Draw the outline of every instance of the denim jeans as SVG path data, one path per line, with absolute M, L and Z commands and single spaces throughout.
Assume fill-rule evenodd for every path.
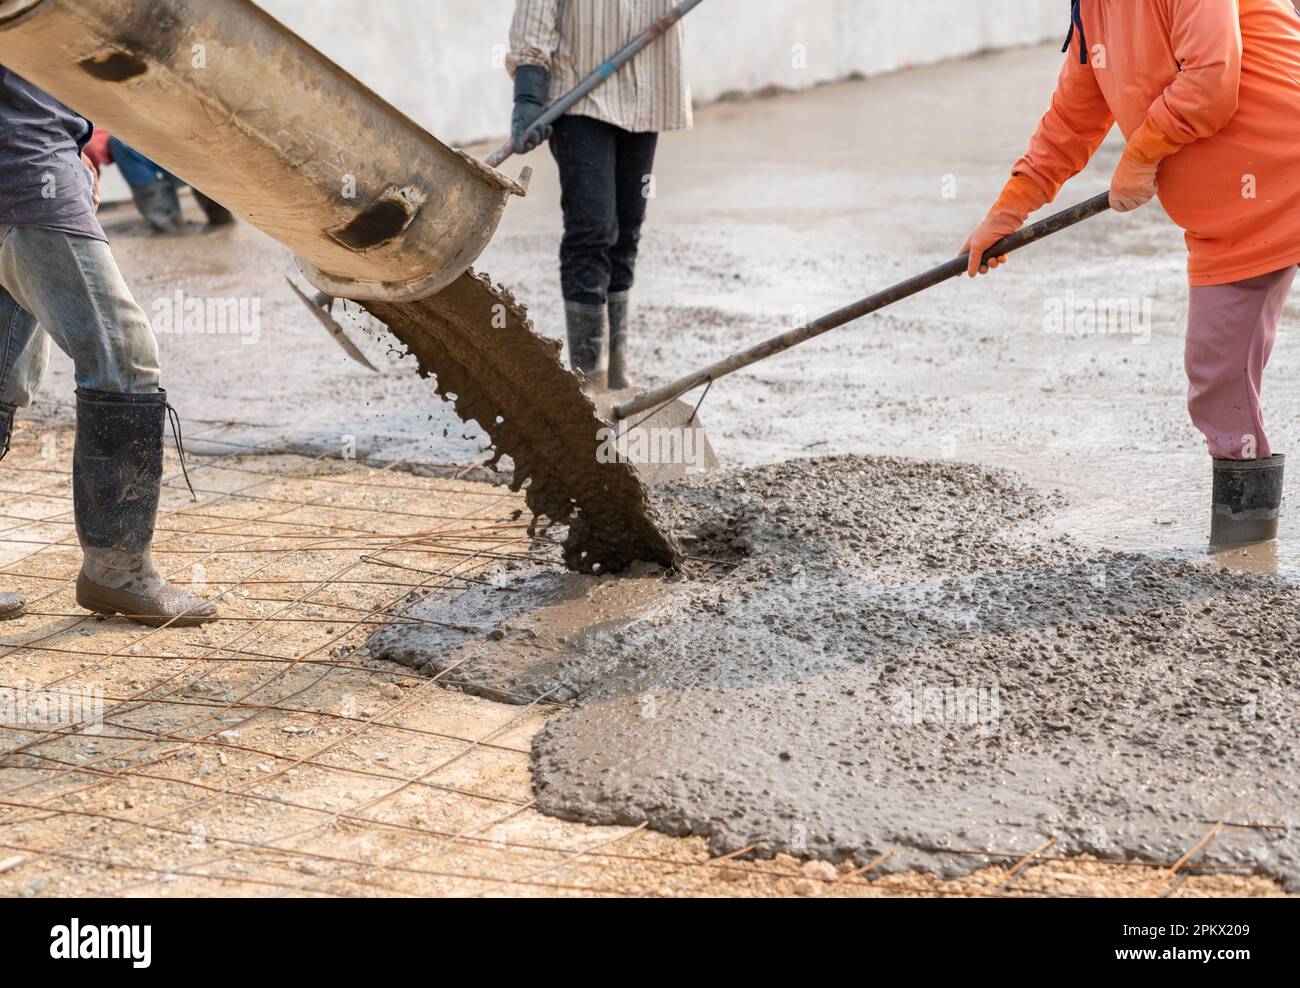
M 652 133 L 633 133 L 594 118 L 566 115 L 556 121 L 550 147 L 559 169 L 564 230 L 560 255 L 563 300 L 591 305 L 605 305 L 609 293 L 627 292 L 632 286 L 641 230 L 647 207 L 647 180 L 651 177 L 659 135 Z
M 110 137 L 109 142 L 110 152 L 124 179 L 132 189 L 163 180 L 170 180 L 173 184 L 181 185 L 181 181 L 137 151 L 114 137 Z
M 150 394 L 159 391 L 160 377 L 156 337 L 144 312 L 134 300 L 107 245 L 104 241 L 41 228 L 0 225 L 0 404 L 18 408 L 30 404 L 44 378 L 51 339 L 73 360 L 76 385 L 91 390 L 117 393 Z

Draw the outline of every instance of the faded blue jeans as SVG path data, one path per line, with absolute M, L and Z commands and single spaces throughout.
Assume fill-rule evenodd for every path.
M 132 148 L 116 138 L 110 136 L 109 143 L 110 152 L 124 179 L 132 189 L 162 180 L 168 180 L 177 186 L 182 185 L 181 181 Z
M 15 408 L 29 405 L 39 389 L 47 367 L 50 338 L 72 359 L 77 386 L 95 391 L 141 394 L 157 393 L 160 381 L 157 340 L 145 313 L 134 300 L 106 243 L 95 239 L 42 228 L 0 225 L 0 404 Z

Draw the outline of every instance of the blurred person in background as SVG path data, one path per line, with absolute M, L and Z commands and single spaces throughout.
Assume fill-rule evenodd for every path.
M 161 233 L 186 233 L 187 228 L 178 194 L 183 182 L 117 138 L 97 129 L 88 152 L 97 165 L 116 164 L 131 191 L 137 209 L 155 231 Z M 194 196 L 204 213 L 210 229 L 234 224 L 234 215 L 227 209 L 191 186 Z

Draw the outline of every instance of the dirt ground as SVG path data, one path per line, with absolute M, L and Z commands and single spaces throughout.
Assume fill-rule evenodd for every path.
M 0 630 L 0 689 L 103 691 L 102 731 L 0 727 L 0 892 L 22 895 L 1276 895 L 1275 882 L 1198 862 L 1199 840 L 1176 859 L 1110 863 L 988 846 L 949 849 L 987 864 L 957 882 L 914 873 L 887 874 L 878 859 L 835 865 L 711 856 L 703 839 L 556 821 L 533 808 L 531 741 L 565 704 L 547 696 L 511 706 L 446 688 L 456 669 L 431 679 L 363 651 L 370 631 L 422 596 L 472 587 L 494 563 L 528 572 L 559 569 L 554 547 L 531 543 L 515 515 L 523 500 L 472 478 L 485 440 L 453 418 L 403 357 L 356 312 L 344 317 L 381 375 L 350 363 L 282 284 L 294 267 L 286 251 L 249 227 L 181 239 L 153 239 L 125 208 L 105 219 L 128 281 L 151 316 L 174 309 L 175 294 L 257 302 L 259 319 L 228 334 L 160 333 L 166 385 L 184 420 L 200 502 L 190 502 L 172 460 L 158 555 L 166 570 L 219 596 L 229 620 L 206 629 L 155 631 L 88 617 L 71 600 L 77 560 L 68 499 L 70 367 L 56 354 L 42 399 L 23 419 L 5 464 L 4 587 L 29 594 L 32 614 Z M 1065 492 L 1058 524 L 1084 547 L 1197 554 L 1208 511 L 1204 452 L 1182 409 L 1181 320 L 1186 293 L 1179 236 L 1155 206 L 1125 219 L 1110 216 L 1014 260 L 1009 270 L 976 285 L 952 285 L 717 385 L 702 410 L 723 464 L 745 466 L 831 453 L 885 454 L 1008 467 L 1039 489 Z M 1061 56 L 1045 47 L 701 111 L 696 132 L 664 139 L 643 249 L 633 354 L 643 382 L 658 383 L 947 258 L 994 195 L 1043 107 Z M 527 302 L 542 329 L 558 337 L 558 194 L 552 162 L 539 152 L 530 198 L 514 205 L 480 265 Z M 1120 295 L 1151 301 L 1150 336 L 1053 334 L 1044 330 L 1045 305 Z M 1300 418 L 1291 308 L 1269 377 L 1270 422 L 1280 449 Z M 1102 189 L 1116 154 L 1113 144 L 1061 197 L 1070 203 Z M 1285 538 L 1274 553 L 1242 559 L 1244 565 L 1294 575 L 1298 542 Z

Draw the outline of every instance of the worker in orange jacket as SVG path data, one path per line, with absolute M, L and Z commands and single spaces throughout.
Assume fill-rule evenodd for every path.
M 1189 412 L 1214 458 L 1214 510 L 1210 542 L 1223 545 L 1262 541 L 1276 537 L 1285 457 L 1274 453 L 1265 432 L 1260 398 L 1263 374 L 1300 258 L 1300 14 L 1290 0 L 1073 0 L 1066 60 L 1050 106 L 997 202 L 967 240 L 972 276 L 998 266 L 1006 257 L 980 263 L 986 250 L 1054 198 L 1064 183 L 1084 168 L 1116 122 L 1129 143 L 1111 182 L 1111 207 L 1124 213 L 1158 197 L 1172 219 L 1186 231 L 1191 289 L 1185 359 L 1189 383 Z

